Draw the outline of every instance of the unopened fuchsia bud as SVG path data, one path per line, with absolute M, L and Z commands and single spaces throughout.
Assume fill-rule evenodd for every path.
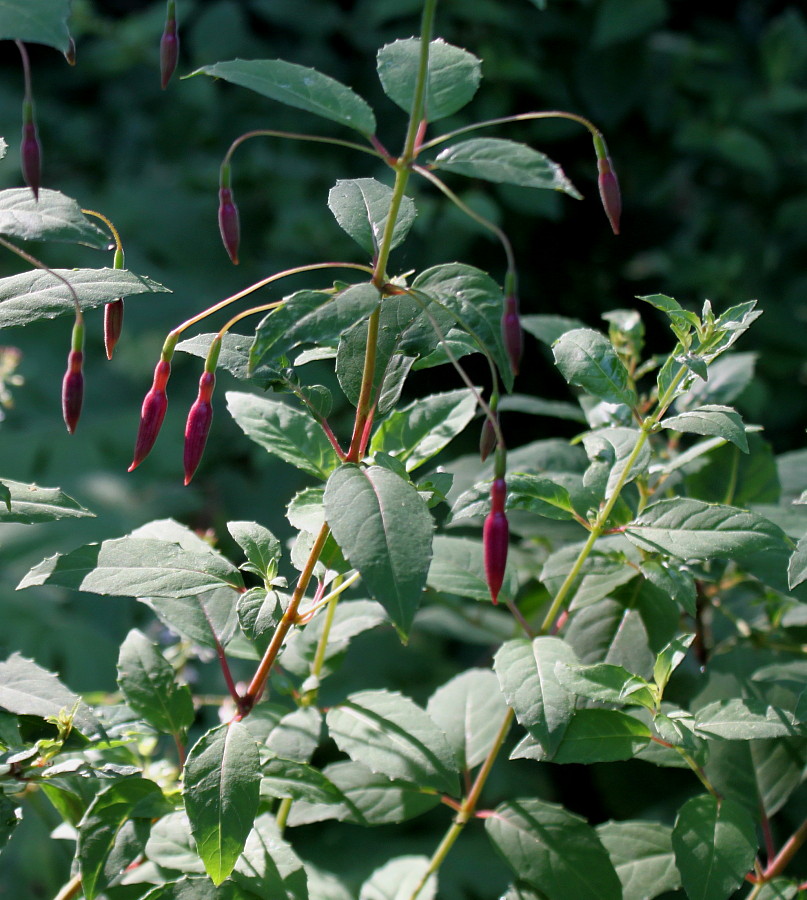
M 507 490 L 505 478 L 496 478 L 491 485 L 491 509 L 484 522 L 483 535 L 484 564 L 486 579 L 492 600 L 495 605 L 504 580 L 509 542 L 509 526 L 505 511 Z
M 238 210 L 233 201 L 232 191 L 230 185 L 230 166 L 226 164 L 221 167 L 219 198 L 218 220 L 220 232 L 223 244 L 231 260 L 236 266 L 239 262 L 238 253 L 240 238 L 240 227 Z
M 205 364 L 205 370 L 200 378 L 197 398 L 189 412 L 185 430 L 184 459 L 185 485 L 189 484 L 201 460 L 211 425 L 213 413 L 211 400 L 215 384 L 215 369 L 222 341 L 218 338 L 211 344 Z
M 121 297 L 106 304 L 104 311 L 104 341 L 107 358 L 111 361 L 114 349 L 121 335 L 124 315 L 124 302 Z M 124 269 L 124 255 L 122 250 L 119 246 L 116 250 L 113 265 L 115 269 Z
M 166 89 L 177 66 L 179 47 L 179 41 L 177 31 L 175 0 L 168 0 L 165 26 L 160 45 L 161 88 Z
M 604 141 L 601 135 L 595 133 L 594 142 L 598 165 L 598 186 L 603 207 L 611 225 L 614 234 L 618 235 L 620 230 L 621 202 L 621 194 L 618 180 Z
M 494 423 L 488 415 L 485 415 L 482 428 L 480 435 L 479 450 L 480 458 L 482 462 L 486 461 L 496 447 L 498 440 Z M 491 397 L 488 405 L 491 413 L 495 417 L 497 410 L 499 397 L 498 393 L 494 392 Z
M 71 342 L 71 349 L 68 355 L 68 366 L 62 382 L 62 406 L 63 416 L 67 429 L 70 434 L 74 433 L 78 423 L 82 407 L 84 386 L 83 367 L 83 352 L 84 330 L 83 320 L 79 319 L 74 325 Z
M 505 306 L 501 324 L 503 341 L 513 375 L 519 374 L 520 363 L 523 352 L 523 337 L 519 311 L 519 302 L 516 294 L 510 292 L 505 299 Z
M 150 452 L 155 442 L 163 422 L 167 407 L 167 398 L 166 387 L 171 371 L 171 365 L 169 360 L 161 359 L 155 368 L 152 388 L 146 395 L 143 401 L 140 420 L 133 459 L 128 471 L 133 471 Z
M 23 103 L 23 135 L 21 143 L 21 163 L 23 178 L 32 191 L 37 201 L 41 182 L 41 148 L 33 115 L 33 106 L 28 100 Z

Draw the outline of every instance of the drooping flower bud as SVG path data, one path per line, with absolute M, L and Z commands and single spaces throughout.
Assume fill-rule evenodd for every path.
M 519 304 L 517 294 L 508 294 L 505 300 L 505 307 L 501 323 L 503 340 L 510 364 L 511 370 L 514 375 L 518 375 L 523 349 L 523 338 L 519 312 Z
M 84 323 L 79 310 L 73 327 L 71 339 L 71 347 L 68 357 L 68 363 L 62 384 L 62 406 L 63 416 L 68 432 L 73 435 L 79 421 L 83 400 L 84 380 L 82 368 L 83 362 Z
M 614 234 L 618 236 L 619 232 L 621 209 L 621 193 L 617 177 L 610 158 L 606 156 L 598 160 L 598 186 L 603 207 L 611 225 Z
M 486 461 L 495 448 L 497 441 L 496 433 L 493 424 L 489 418 L 485 417 L 480 434 L 479 449 L 480 458 L 482 462 Z
M 107 359 L 112 360 L 114 349 L 121 335 L 124 315 L 124 302 L 121 297 L 106 304 L 104 311 L 104 342 Z M 117 246 L 113 265 L 115 269 L 124 269 L 124 255 L 121 248 Z
M 483 530 L 483 543 L 485 575 L 492 601 L 496 604 L 504 579 L 509 543 L 509 526 L 505 511 L 507 488 L 504 478 L 496 478 L 491 485 L 491 509 L 485 520 Z
M 175 4 L 174 0 L 168 0 L 165 28 L 161 38 L 160 49 L 161 88 L 166 89 L 176 68 L 179 50 L 179 41 L 177 31 Z
M 232 190 L 228 187 L 221 187 L 219 191 L 219 200 L 218 219 L 220 232 L 223 244 L 233 264 L 239 265 L 238 252 L 240 238 L 240 227 L 238 210 L 232 199 Z
M 184 456 L 185 485 L 189 484 L 201 460 L 212 420 L 213 411 L 211 401 L 212 394 L 215 386 L 215 376 L 213 372 L 205 371 L 200 378 L 198 396 L 190 410 L 186 424 L 185 433 Z
M 170 362 L 163 358 L 158 363 L 155 369 L 152 388 L 146 395 L 142 405 L 140 422 L 135 447 L 133 460 L 128 470 L 132 471 L 139 465 L 152 449 L 164 419 L 167 407 L 166 385 L 170 375 L 171 367 Z
M 21 164 L 23 177 L 26 183 L 31 189 L 37 202 L 41 181 L 41 147 L 35 122 L 32 117 L 23 120 L 23 135 L 21 145 Z

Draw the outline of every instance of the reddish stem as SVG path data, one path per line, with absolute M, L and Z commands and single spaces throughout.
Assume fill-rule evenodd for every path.
M 217 637 L 215 639 L 215 646 L 216 652 L 228 691 L 240 713 L 243 708 L 245 699 L 239 695 L 228 664 L 223 647 Z

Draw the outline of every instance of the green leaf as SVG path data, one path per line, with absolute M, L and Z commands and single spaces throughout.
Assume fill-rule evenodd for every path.
M 473 335 L 481 351 L 485 350 L 493 357 L 507 390 L 512 389 L 513 379 L 508 357 L 502 341 L 501 319 L 504 306 L 504 298 L 500 287 L 490 276 L 478 269 L 461 263 L 453 263 L 434 267 L 419 274 L 412 283 L 413 288 L 438 302 L 454 317 L 448 330 L 439 318 L 444 336 L 450 340 L 458 331 Z
M 312 68 L 280 60 L 235 60 L 217 63 L 199 68 L 191 75 L 206 74 L 252 90 L 263 96 L 336 122 L 356 130 L 366 136 L 373 135 L 376 129 L 375 115 L 369 105 L 350 88 Z
M 97 734 L 101 729 L 100 724 L 88 707 L 79 702 L 80 698 L 61 683 L 57 676 L 16 652 L 0 663 L 0 708 L 16 715 L 35 716 L 39 718 L 56 717 L 61 713 L 75 709 L 73 720 L 77 728 L 85 735 Z
M 548 189 L 564 192 L 578 199 L 583 199 L 567 177 L 560 166 L 543 154 L 522 143 L 494 138 L 477 138 L 458 143 L 441 151 L 433 162 L 433 168 L 447 170 L 460 174 L 493 182 L 511 184 L 529 188 Z
M 535 887 L 550 900 L 622 900 L 621 886 L 613 866 L 595 831 L 580 817 L 569 812 L 562 807 L 531 798 L 508 801 L 497 807 L 493 815 L 485 820 L 485 827 L 492 844 L 519 877 Z
M 748 444 L 742 420 L 738 413 L 729 407 L 717 405 L 705 405 L 662 420 L 660 425 L 671 430 L 708 436 L 717 436 L 733 443 L 744 452 L 748 452 Z
M 439 795 L 431 790 L 421 790 L 417 785 L 390 778 L 383 774 L 376 774 L 359 762 L 343 761 L 327 765 L 322 773 L 342 798 L 339 803 L 313 803 L 303 800 L 295 800 L 287 823 L 292 827 L 332 819 L 366 826 L 399 823 L 420 815 L 439 804 Z
M 267 356 L 272 360 L 289 355 L 292 349 L 306 343 L 325 345 L 336 344 L 341 334 L 361 320 L 367 318 L 379 305 L 380 297 L 377 289 L 372 284 L 364 283 L 351 286 L 335 294 L 318 291 L 299 291 L 284 299 L 284 303 L 266 316 L 257 327 L 253 346 L 250 351 L 250 369 L 256 368 Z
M 604 499 L 609 499 L 624 476 L 626 467 L 643 433 L 638 428 L 618 427 L 608 427 L 586 433 L 582 439 L 587 454 L 592 463 L 601 463 L 607 468 L 608 474 L 604 494 Z M 628 483 L 646 471 L 650 463 L 651 453 L 649 444 L 645 441 L 632 464 L 625 483 Z
M 276 757 L 270 759 L 263 765 L 260 791 L 262 798 L 290 798 L 296 801 L 305 801 L 310 804 L 331 804 L 343 802 L 344 797 L 341 791 L 318 769 L 299 761 Z
M 656 700 L 651 685 L 644 679 L 632 674 L 622 667 L 603 663 L 585 666 L 556 663 L 556 674 L 559 681 L 568 691 L 592 700 L 621 705 L 635 705 L 644 707 L 652 711 L 656 706 Z
M 651 741 L 651 731 L 645 724 L 634 717 L 618 710 L 585 708 L 576 711 L 568 726 L 556 751 L 550 758 L 552 762 L 563 764 L 567 763 L 588 764 L 596 762 L 607 762 L 630 759 Z
M 364 583 L 374 599 L 380 602 L 401 634 L 407 635 L 420 601 L 432 555 L 433 522 L 425 503 L 413 486 L 389 470 L 376 466 L 365 468 L 347 464 L 337 469 L 328 481 L 324 495 L 325 516 L 335 539 L 351 565 L 360 571 Z
M 807 535 L 800 538 L 790 558 L 788 566 L 788 584 L 791 591 L 807 579 Z
M 423 118 L 432 122 L 450 115 L 465 106 L 475 95 L 481 79 L 481 61 L 471 53 L 437 38 L 429 43 L 428 76 Z M 377 69 L 384 91 L 388 97 L 407 113 L 411 112 L 420 60 L 421 42 L 417 37 L 396 41 L 381 48 L 377 56 Z
M 476 407 L 476 400 L 472 391 L 466 388 L 427 396 L 397 410 L 381 423 L 373 436 L 370 446 L 370 453 L 383 452 L 390 454 L 406 464 L 407 471 L 412 471 L 435 455 L 466 427 L 473 417 Z
M 37 201 L 28 187 L 0 190 L 0 235 L 26 240 L 57 241 L 85 244 L 99 250 L 106 249 L 111 239 L 109 232 L 103 230 L 81 212 L 81 208 L 77 202 L 58 191 L 41 189 Z M 0 22 L 3 13 L 0 7 Z
M 571 606 L 575 610 L 595 603 L 613 594 L 616 588 L 633 580 L 638 576 L 625 554 L 616 552 L 601 553 L 596 550 L 589 555 L 571 589 L 573 598 Z M 573 544 L 566 546 L 552 554 L 547 558 L 540 575 L 541 581 L 553 595 L 559 590 L 580 552 L 582 544 Z
M 34 484 L 30 484 L 4 479 L 3 484 L 7 492 L 5 506 L 0 508 L 0 523 L 13 523 L 34 524 L 66 518 L 95 517 L 93 513 L 83 507 L 72 498 L 63 493 L 59 488 L 44 488 Z
M 437 535 L 433 541 L 433 558 L 428 573 L 427 584 L 430 589 L 490 604 L 490 592 L 485 575 L 482 541 L 478 540 Z M 509 561 L 505 571 L 504 581 L 499 595 L 502 601 L 515 598 L 518 588 L 516 565 Z
M 63 282 L 47 271 L 37 269 L 0 279 L 0 328 L 25 325 L 40 319 L 52 319 L 61 315 L 75 315 L 75 305 L 72 295 Z M 51 270 L 63 277 L 75 291 L 82 310 L 91 309 L 118 298 L 147 293 L 167 292 L 169 289 L 144 276 L 140 276 L 123 269 L 57 269 Z
M 197 852 L 195 842 L 190 831 L 190 823 L 184 810 L 179 810 L 162 817 L 153 824 L 145 850 L 147 859 L 162 867 L 184 873 L 199 874 L 205 872 L 204 866 Z
M 578 405 L 562 401 L 547 400 L 542 398 L 519 394 L 511 394 L 500 399 L 498 408 L 499 412 L 511 411 L 523 413 L 534 416 L 544 416 L 572 421 L 583 424 L 587 421 L 585 415 Z
M 269 365 L 258 365 L 254 368 L 250 368 L 250 350 L 253 344 L 254 337 L 228 332 L 222 336 L 217 367 L 228 372 L 238 380 L 249 381 L 265 390 L 271 387 L 284 385 L 283 375 L 279 368 L 273 368 Z M 220 337 L 215 333 L 203 333 L 178 343 L 176 349 L 203 359 L 207 358 L 212 341 Z
M 0 796 L 0 852 L 6 845 L 20 821 L 22 816 L 22 810 L 16 803 L 4 796 Z
M 118 684 L 131 709 L 157 730 L 166 734 L 179 735 L 190 726 L 194 718 L 193 703 L 189 687 L 177 683 L 174 670 L 155 645 L 140 630 L 132 629 L 121 646 L 118 661 Z
M 754 823 L 749 815 L 741 806 L 725 798 L 721 801 L 710 795 L 702 795 L 687 801 L 679 811 L 672 834 L 672 841 L 676 862 L 687 897 L 691 900 L 724 900 L 743 883 L 745 876 L 752 867 L 757 847 Z
M 666 553 L 682 559 L 737 558 L 748 553 L 781 548 L 785 539 L 784 534 L 777 526 L 757 514 L 726 505 L 712 504 L 689 498 L 674 498 L 657 502 L 647 507 L 626 529 L 626 536 L 641 549 Z
M 0 6 L 0 40 L 15 40 L 44 44 L 65 52 L 69 49 L 70 37 L 68 26 L 71 0 L 38 0 L 34 3 L 29 0 L 4 0 Z
M 274 577 L 281 554 L 280 542 L 268 529 L 254 522 L 242 521 L 227 522 L 228 531 L 244 552 L 248 561 L 249 570 L 260 577 L 269 580 Z
M 675 328 L 686 333 L 692 328 L 696 328 L 700 323 L 699 317 L 694 313 L 685 309 L 674 299 L 666 295 L 657 294 L 636 297 L 638 299 L 648 303 L 665 313 Z
M 678 667 L 685 657 L 695 637 L 695 634 L 685 634 L 677 637 L 666 646 L 658 655 L 654 667 L 653 678 L 660 691 L 664 690 L 674 670 Z
M 211 879 L 218 885 L 231 873 L 250 833 L 259 803 L 260 775 L 258 749 L 248 730 L 238 722 L 212 729 L 200 738 L 190 752 L 185 767 L 184 792 L 186 808 L 199 854 Z
M 256 649 L 261 653 L 265 651 L 269 641 L 269 634 L 277 625 L 282 617 L 283 607 L 280 594 L 276 591 L 260 587 L 252 587 L 240 596 L 237 605 L 238 622 L 247 639 L 256 644 Z
M 66 554 L 56 554 L 34 567 L 18 585 L 18 589 L 37 585 L 48 584 L 104 595 L 139 597 L 153 596 L 181 598 L 224 587 L 236 592 L 243 589 L 243 581 L 237 569 L 217 553 L 193 553 L 172 542 L 129 536 L 96 544 L 90 544 Z
M 494 657 L 494 667 L 507 703 L 514 711 L 519 722 L 528 729 L 549 756 L 556 751 L 574 714 L 575 700 L 557 678 L 556 663 L 561 662 L 574 664 L 578 661 L 573 651 L 565 641 L 557 637 L 541 636 L 531 642 L 522 638 L 511 640 L 503 644 Z
M 275 755 L 290 760 L 305 763 L 309 762 L 321 742 L 323 729 L 322 713 L 314 707 L 301 707 L 283 715 L 267 736 L 265 743 L 267 748 Z
M 346 702 L 329 710 L 326 719 L 330 734 L 337 746 L 355 760 L 362 763 L 376 773 L 455 796 L 459 794 L 456 759 L 443 733 L 428 715 L 410 699 L 398 693 L 380 690 L 365 691 L 350 695 Z
M 506 509 L 522 509 L 554 520 L 570 520 L 574 518 L 574 511 L 568 490 L 562 485 L 540 476 L 515 472 L 507 472 L 507 488 Z M 459 496 L 452 507 L 451 523 L 469 517 L 477 517 L 486 515 L 490 508 L 490 481 L 476 485 Z
M 104 874 L 104 866 L 121 829 L 129 819 L 137 817 L 149 819 L 161 815 L 167 806 L 161 790 L 154 782 L 140 778 L 127 778 L 114 783 L 97 794 L 78 826 L 78 838 L 77 855 L 81 876 L 82 890 L 87 900 L 92 900 L 107 884 Z
M 338 180 L 328 194 L 328 206 L 340 227 L 370 255 L 376 255 L 384 234 L 390 210 L 393 193 L 391 188 L 373 178 L 362 178 L 349 180 Z M 389 249 L 393 249 L 405 239 L 415 219 L 416 211 L 413 201 L 405 195 L 401 201 Z
M 255 900 L 256 895 L 250 891 L 245 891 L 228 880 L 220 885 L 216 885 L 208 878 L 191 877 L 182 878 L 176 881 L 167 882 L 156 887 L 143 896 L 142 900 Z
M 641 572 L 648 581 L 664 594 L 672 599 L 686 612 L 692 616 L 696 616 L 696 590 L 693 575 L 686 569 L 678 565 L 671 565 L 664 561 L 653 559 L 647 559 L 641 565 Z
M 751 382 L 754 377 L 757 353 L 733 353 L 710 364 L 709 369 L 709 377 L 707 381 L 696 380 L 678 403 L 682 406 L 690 407 L 707 404 L 725 404 L 733 402 Z
M 608 339 L 599 332 L 592 329 L 583 328 L 565 332 L 551 347 L 558 368 L 568 383 L 582 388 L 590 394 L 611 403 L 622 403 L 632 407 L 639 401 L 630 381 L 628 373 Z
M 407 900 L 411 897 L 428 871 L 430 863 L 429 857 L 409 855 L 395 858 L 374 871 L 370 878 L 361 886 L 358 900 Z M 434 900 L 437 895 L 437 876 L 431 873 L 417 895 L 420 900 Z
M 651 822 L 639 821 L 609 821 L 596 828 L 597 834 L 609 855 L 622 885 L 622 900 L 646 900 L 668 891 L 676 891 L 680 886 L 680 876 L 676 868 L 672 845 L 672 829 L 667 826 Z
M 283 838 L 273 816 L 265 812 L 257 818 L 245 844 L 243 854 L 239 857 L 232 874 L 232 881 L 263 900 L 308 900 L 309 896 L 304 865 L 292 848 Z
M 726 700 L 718 700 L 698 710 L 695 717 L 697 730 L 702 734 L 727 740 L 748 740 L 791 736 L 804 733 L 804 728 L 798 726 L 794 715 L 789 711 L 771 706 L 760 700 L 733 698 Z
M 226 396 L 229 412 L 246 435 L 269 452 L 316 478 L 325 479 L 338 466 L 338 457 L 319 425 L 306 414 L 280 401 L 240 392 L 228 392 Z
M 468 669 L 436 690 L 428 702 L 427 713 L 444 733 L 454 753 L 461 770 L 471 769 L 483 762 L 493 745 L 507 709 L 496 675 L 490 669 Z

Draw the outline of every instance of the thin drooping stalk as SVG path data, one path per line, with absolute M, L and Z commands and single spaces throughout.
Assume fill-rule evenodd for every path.
M 260 129 L 244 133 L 234 140 L 224 157 L 223 164 L 229 164 L 235 150 L 242 144 L 248 140 L 257 137 L 274 137 L 318 143 L 324 143 L 349 148 L 379 158 L 385 158 L 383 153 L 373 146 L 367 146 L 342 139 L 313 135 L 266 129 Z

